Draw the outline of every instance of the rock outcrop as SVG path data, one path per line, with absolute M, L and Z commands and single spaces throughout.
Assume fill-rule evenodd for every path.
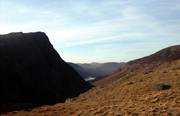
M 65 99 L 69 98 L 74 97 L 87 90 L 92 87 L 89 83 L 85 82 L 77 72 L 63 61 L 53 47 L 49 41 L 45 33 L 41 32 L 31 33 L 23 33 L 12 33 L 4 35 L 0 35 L 0 75 L 1 73 L 0 80 L 0 104 L 9 103 L 25 103 L 44 104 L 48 104 L 65 101 Z

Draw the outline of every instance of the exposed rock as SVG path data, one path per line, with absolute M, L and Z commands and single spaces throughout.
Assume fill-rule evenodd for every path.
M 162 83 L 155 85 L 154 89 L 156 90 L 160 90 L 158 91 L 162 90 L 166 90 L 171 88 L 172 86 L 169 84 L 165 83 Z
M 63 102 L 67 98 L 74 97 L 87 90 L 92 86 L 81 78 L 77 72 L 63 61 L 50 43 L 47 36 L 43 32 L 29 33 L 23 33 L 12 33 L 4 35 L 0 35 L 0 75 L 1 73 L 0 80 L 0 93 L 1 91 L 0 100 L 0 104 L 9 103 L 25 103 L 46 104 L 59 102 Z

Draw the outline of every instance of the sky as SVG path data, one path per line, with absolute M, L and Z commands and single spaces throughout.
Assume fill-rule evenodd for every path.
M 0 34 L 4 34 L 12 32 L 31 32 L 42 31 L 46 33 L 54 47 L 65 61 L 79 63 L 102 62 L 125 62 L 149 55 L 163 48 L 174 45 L 180 44 L 180 0 L 0 0 Z

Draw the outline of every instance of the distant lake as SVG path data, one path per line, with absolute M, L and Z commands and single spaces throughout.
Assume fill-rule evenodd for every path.
M 96 79 L 96 77 L 89 77 L 85 78 L 85 81 L 92 81 Z

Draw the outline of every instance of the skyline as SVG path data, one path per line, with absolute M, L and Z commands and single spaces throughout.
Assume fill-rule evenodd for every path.
M 30 1 L 26 0 L 0 0 L 0 34 L 3 34 L 13 32 L 31 32 L 42 31 L 46 33 L 54 47 L 65 61 L 78 63 L 101 62 L 124 62 L 146 56 L 158 51 L 163 48 L 175 45 L 180 44 L 180 0 L 161 0 L 157 1 L 153 0 L 146 1 L 140 0 L 132 1 L 134 0 L 103 0 L 99 1 L 93 0 L 79 0 L 75 1 L 71 0 L 60 0 L 62 1 L 54 0 L 41 0 L 37 1 L 33 0 Z

